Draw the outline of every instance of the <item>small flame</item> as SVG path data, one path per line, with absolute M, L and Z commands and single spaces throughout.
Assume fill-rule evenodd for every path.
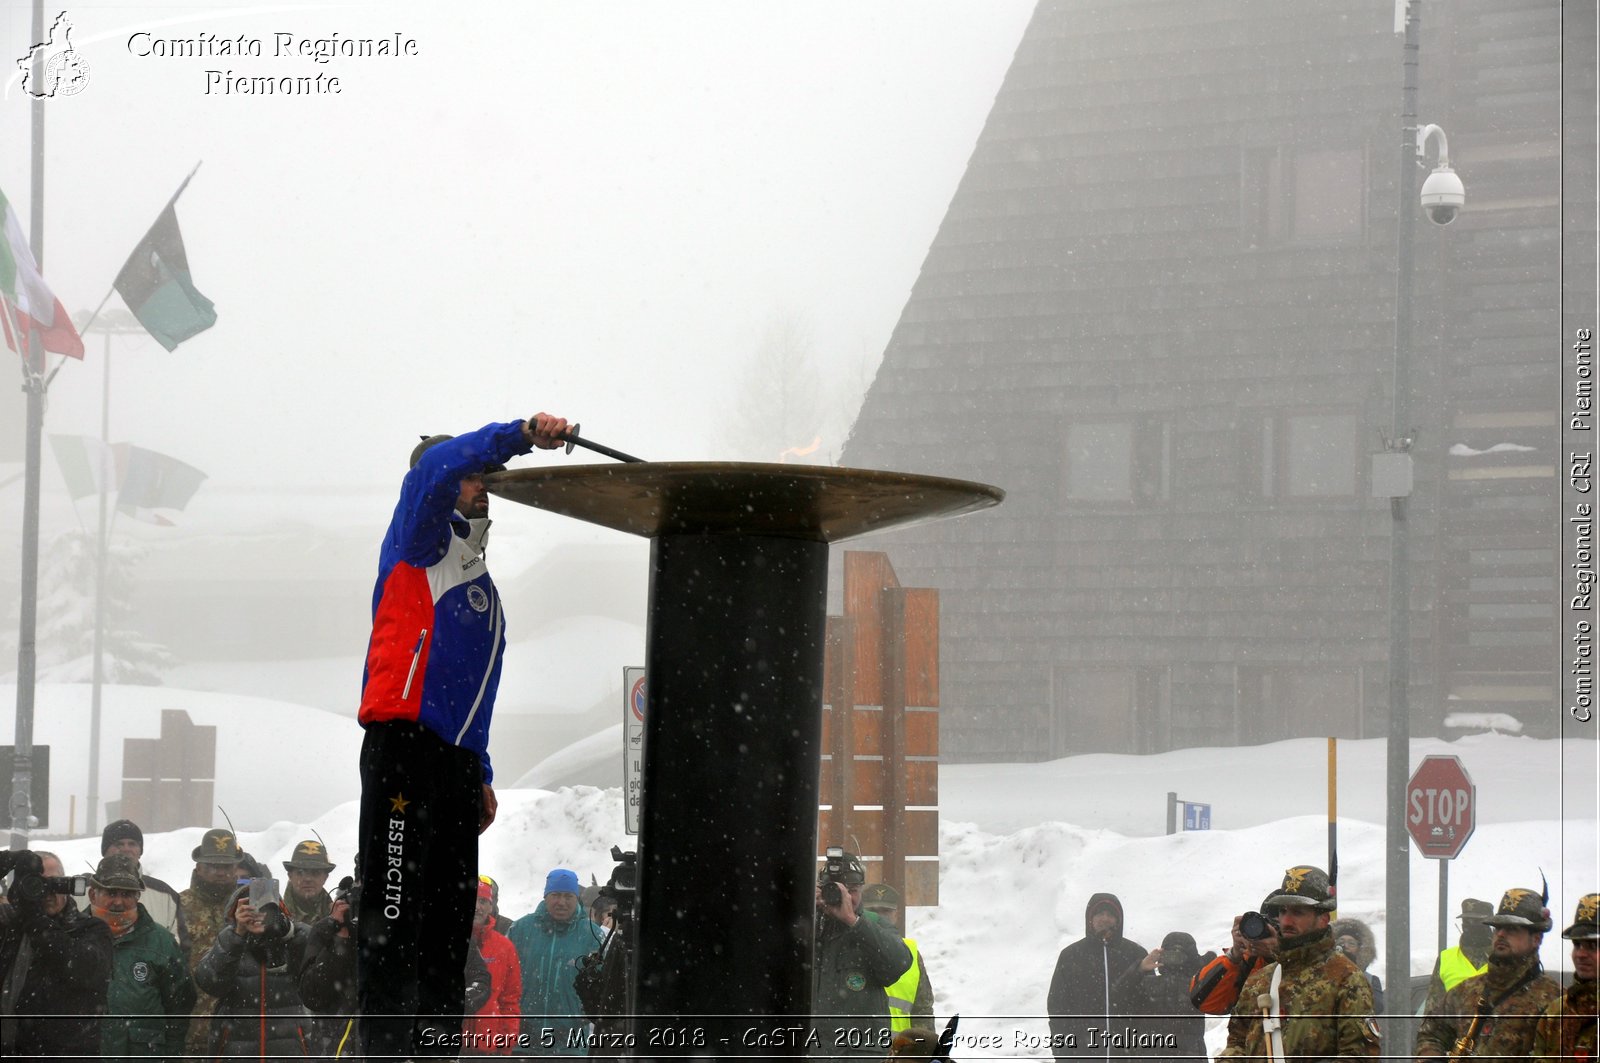
M 792 447 L 784 450 L 778 456 L 778 463 L 789 463 L 790 458 L 801 458 L 814 453 L 820 448 L 821 440 L 820 434 L 808 445 L 804 447 Z

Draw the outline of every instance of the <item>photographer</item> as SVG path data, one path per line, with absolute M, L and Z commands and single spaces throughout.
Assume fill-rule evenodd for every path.
M 812 1051 L 823 1057 L 864 1056 L 882 1058 L 888 1054 L 892 1034 L 886 987 L 895 983 L 912 966 L 912 955 L 895 928 L 882 922 L 877 915 L 861 911 L 865 872 L 858 857 L 839 848 L 829 848 L 824 866 L 819 873 L 816 900 L 814 979 L 814 1014 L 819 1045 Z
M 311 1023 L 313 1055 L 335 1056 L 342 1042 L 353 1044 L 354 1020 L 357 1010 L 355 914 L 354 892 L 359 888 L 351 877 L 345 877 L 332 898 L 329 914 L 310 924 L 303 953 L 303 962 L 297 977 L 303 1004 L 313 1013 Z
M 1234 918 L 1231 931 L 1232 943 L 1227 951 L 1202 965 L 1192 978 L 1190 985 L 1190 1001 L 1201 1013 L 1209 1015 L 1226 1015 L 1232 1012 L 1245 982 L 1254 971 L 1275 959 L 1280 942 L 1275 921 L 1258 911 L 1244 913 Z M 1262 909 L 1269 907 L 1264 900 Z
M 226 911 L 227 924 L 195 970 L 197 986 L 217 999 L 208 1051 L 209 1056 L 291 1057 L 308 1055 L 309 1014 L 302 1001 L 297 976 L 303 965 L 308 929 L 287 916 L 279 899 L 263 897 L 259 879 L 235 891 Z M 249 898 L 253 886 L 258 895 L 254 906 Z
M 0 852 L 0 875 L 13 874 L 7 905 L 0 907 L 0 1047 L 0 1056 L 98 1059 L 100 1051 L 101 1024 L 112 967 L 113 942 L 107 924 L 70 904 L 68 896 L 73 880 L 63 878 L 60 860 L 52 854 L 22 850 Z

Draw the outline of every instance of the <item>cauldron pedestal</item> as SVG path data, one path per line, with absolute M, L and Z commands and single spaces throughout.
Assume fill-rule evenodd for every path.
M 828 545 L 863 533 L 995 506 L 1004 496 L 996 487 L 949 479 L 850 469 L 737 463 L 643 463 L 523 469 L 485 477 L 494 495 L 653 539 L 646 661 L 647 697 L 640 854 L 635 1055 L 722 1058 L 803 1054 L 804 1027 L 811 1012 L 811 979 Z

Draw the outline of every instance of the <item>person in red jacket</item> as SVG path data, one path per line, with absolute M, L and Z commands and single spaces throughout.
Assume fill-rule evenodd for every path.
M 507 938 L 493 927 L 495 915 L 495 890 L 492 883 L 480 879 L 473 922 L 472 936 L 489 970 L 490 992 L 488 1001 L 464 1023 L 462 1050 L 464 1055 L 510 1055 L 516 1043 L 520 1027 L 521 967 L 515 948 Z

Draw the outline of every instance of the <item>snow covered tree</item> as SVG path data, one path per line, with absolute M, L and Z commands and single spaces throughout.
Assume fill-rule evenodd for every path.
M 93 680 L 96 591 L 96 535 L 78 529 L 58 536 L 41 555 L 36 635 L 38 680 L 51 682 L 89 682 Z M 131 601 L 132 575 L 145 551 L 136 544 L 114 538 L 109 543 L 106 564 L 105 627 L 101 637 L 105 682 L 139 685 L 161 685 L 161 672 L 173 662 L 168 649 L 143 637 L 133 624 Z M 7 655 L 1 667 L 14 666 L 17 650 L 18 605 L 13 605 L 4 650 Z

